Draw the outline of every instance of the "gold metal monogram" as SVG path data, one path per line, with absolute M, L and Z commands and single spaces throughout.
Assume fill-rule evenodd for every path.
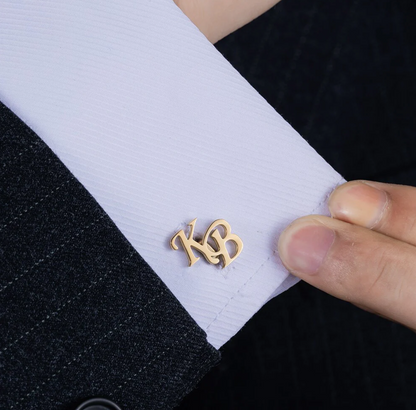
M 202 254 L 209 263 L 214 264 L 218 264 L 221 257 L 223 264 L 223 269 L 237 258 L 243 249 L 243 243 L 240 237 L 235 234 L 231 234 L 231 228 L 228 222 L 222 219 L 219 219 L 213 222 L 208 228 L 201 241 L 196 241 L 193 237 L 197 217 L 188 224 L 190 228 L 189 236 L 187 238 L 184 230 L 177 232 L 172 238 L 170 242 L 171 249 L 178 250 L 178 247 L 175 242 L 177 238 L 179 238 L 186 253 L 189 261 L 189 266 L 191 266 L 201 258 L 195 256 L 192 249 L 193 248 Z M 235 243 L 235 254 L 231 257 L 227 249 L 226 244 L 229 240 Z M 220 226 L 222 226 L 224 230 L 224 237 L 222 237 L 218 229 L 213 229 Z M 213 246 L 215 243 L 215 248 L 208 243 L 209 238 L 213 238 Z

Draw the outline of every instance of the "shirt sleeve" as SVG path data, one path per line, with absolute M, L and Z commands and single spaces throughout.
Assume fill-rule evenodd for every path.
M 116 2 L 68 0 L 45 1 L 6 0 L 1 3 L 0 24 L 0 99 L 32 128 L 90 193 L 109 216 L 131 245 L 158 275 L 204 332 L 213 346 L 218 349 L 237 332 L 263 304 L 297 282 L 282 266 L 276 248 L 279 233 L 295 218 L 310 213 L 328 214 L 325 201 L 335 186 L 344 181 L 240 75 L 209 42 L 171 0 L 139 1 L 120 0 Z M 184 249 L 174 250 L 168 245 L 172 236 L 181 229 L 185 231 L 196 217 L 195 233 L 202 236 L 214 220 L 225 219 L 244 244 L 241 254 L 225 269 L 209 263 L 203 258 L 190 267 Z

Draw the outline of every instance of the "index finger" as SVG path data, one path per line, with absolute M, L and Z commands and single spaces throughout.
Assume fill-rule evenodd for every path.
M 338 219 L 371 229 L 372 230 L 416 246 L 416 188 L 408 186 L 358 180 L 345 183 L 336 188 L 328 200 L 328 205 L 332 216 Z

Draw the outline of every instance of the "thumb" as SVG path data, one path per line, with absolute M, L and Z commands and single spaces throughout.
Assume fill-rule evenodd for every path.
M 283 263 L 290 272 L 312 285 L 336 297 L 347 301 L 416 330 L 416 247 L 409 244 L 363 227 L 320 215 L 311 215 L 299 219 L 289 225 L 279 238 L 278 247 L 279 255 Z

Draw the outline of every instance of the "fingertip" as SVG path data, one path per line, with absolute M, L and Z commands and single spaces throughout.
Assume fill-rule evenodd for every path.
M 311 216 L 307 216 L 297 220 L 287 227 L 278 240 L 278 252 L 281 259 L 286 268 L 296 276 L 301 277 L 311 275 L 315 275 L 318 271 L 335 240 L 335 231 L 321 222 L 317 217 Z
M 377 225 L 382 219 L 387 208 L 389 199 L 386 191 L 369 184 L 365 181 L 359 180 L 357 181 L 351 181 L 339 186 L 333 191 L 328 200 L 328 207 L 332 217 L 351 223 L 371 229 Z

